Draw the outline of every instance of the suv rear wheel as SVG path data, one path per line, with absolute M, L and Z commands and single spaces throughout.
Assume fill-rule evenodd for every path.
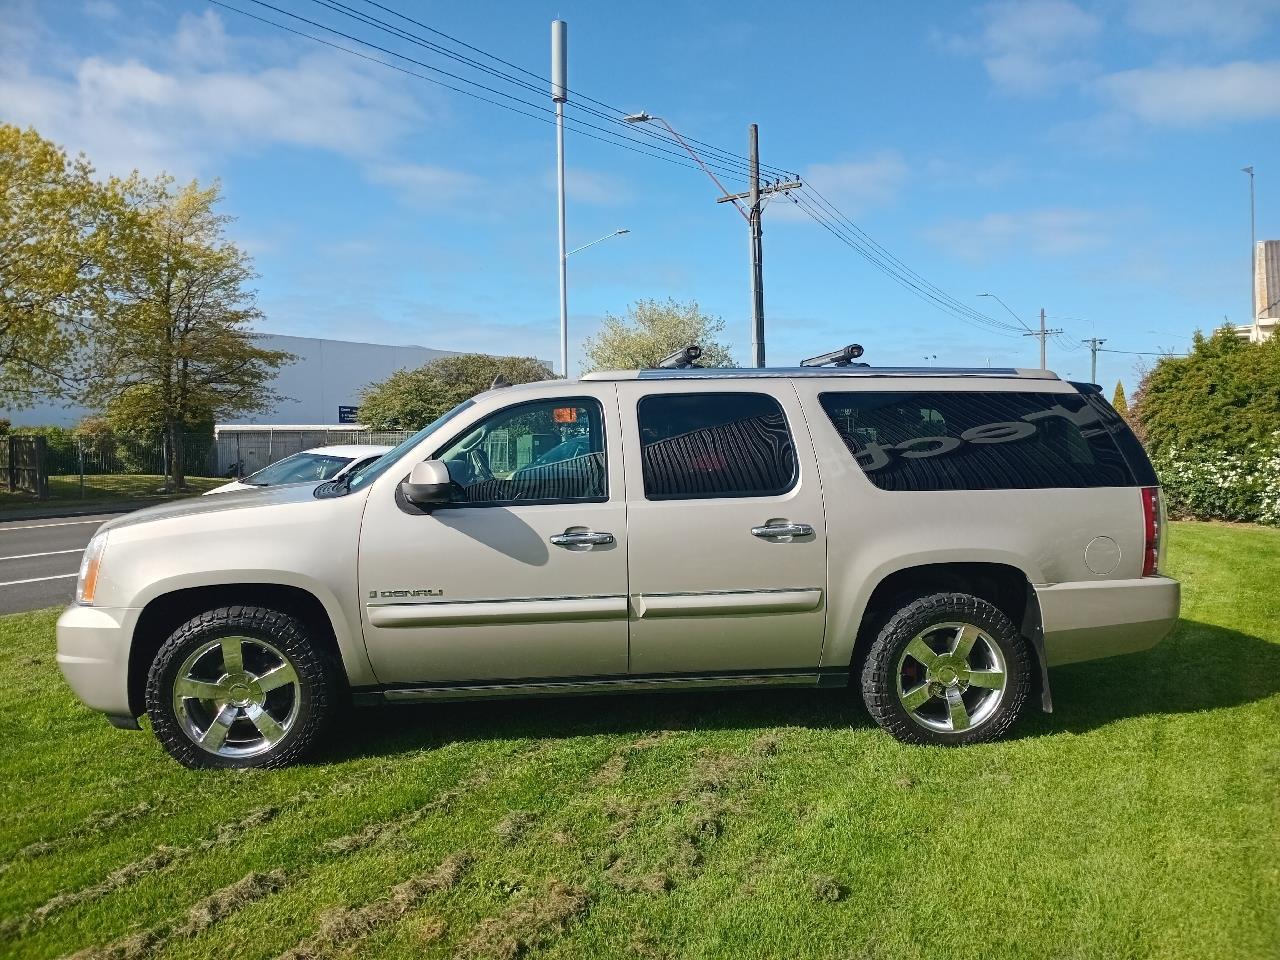
M 942 593 L 921 597 L 906 604 L 883 625 L 871 645 L 861 673 L 861 687 L 866 707 L 877 724 L 905 743 L 955 745 L 994 740 L 1005 734 L 1024 708 L 1028 695 L 1030 670 L 1026 645 L 1007 616 L 989 602 L 963 593 Z
M 170 755 L 188 767 L 280 767 L 297 760 L 315 744 L 329 719 L 334 706 L 337 670 L 313 647 L 302 624 L 286 614 L 260 607 L 230 606 L 205 612 L 178 628 L 161 647 L 149 671 L 145 703 L 155 733 Z

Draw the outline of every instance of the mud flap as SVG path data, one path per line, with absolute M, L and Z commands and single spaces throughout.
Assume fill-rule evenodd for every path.
M 1031 644 L 1039 669 L 1041 705 L 1043 712 L 1052 713 L 1053 709 L 1044 639 L 1043 626 L 1040 608 L 1034 586 L 1029 585 L 1026 608 L 1023 619 L 1023 635 Z

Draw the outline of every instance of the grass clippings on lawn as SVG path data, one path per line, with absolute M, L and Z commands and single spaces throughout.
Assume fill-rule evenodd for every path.
M 1280 590 L 1280 530 L 1183 523 L 1171 525 L 1170 572 L 1184 582 L 1184 619 L 1169 640 L 1151 652 L 1052 670 L 1056 713 L 1028 715 L 1008 742 L 958 750 L 903 747 L 873 727 L 847 692 L 757 692 L 498 702 L 355 711 L 313 763 L 267 774 L 187 770 L 170 761 L 150 735 L 117 731 L 75 701 L 55 671 L 52 612 L 0 617 L 0 954 L 7 958 L 83 957 L 158 960 L 308 956 L 377 958 L 580 957 L 722 958 L 918 958 L 965 951 L 991 958 L 1274 958 L 1280 952 Z

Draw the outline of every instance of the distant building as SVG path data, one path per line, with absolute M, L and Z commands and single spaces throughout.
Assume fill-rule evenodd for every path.
M 360 391 L 369 383 L 384 380 L 397 370 L 404 368 L 414 369 L 432 360 L 458 353 L 411 345 L 388 345 L 261 333 L 258 341 L 263 348 L 286 351 L 297 356 L 297 361 L 280 368 L 271 386 L 284 399 L 267 413 L 233 419 L 228 423 L 251 425 L 331 425 L 360 423 L 358 409 Z M 72 426 L 90 412 L 82 407 L 50 404 L 4 414 L 17 426 L 39 425 Z
M 1280 322 L 1280 240 L 1258 241 L 1255 248 L 1254 301 L 1257 306 L 1258 314 L 1251 323 L 1235 326 L 1237 335 L 1252 342 L 1263 342 L 1272 339 Z

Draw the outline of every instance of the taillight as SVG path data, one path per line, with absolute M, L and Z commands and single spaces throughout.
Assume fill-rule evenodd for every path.
M 1142 577 L 1155 576 L 1158 572 L 1160 553 L 1161 526 L 1160 507 L 1160 487 L 1143 487 L 1141 491 L 1143 511 L 1144 533 L 1143 565 Z

